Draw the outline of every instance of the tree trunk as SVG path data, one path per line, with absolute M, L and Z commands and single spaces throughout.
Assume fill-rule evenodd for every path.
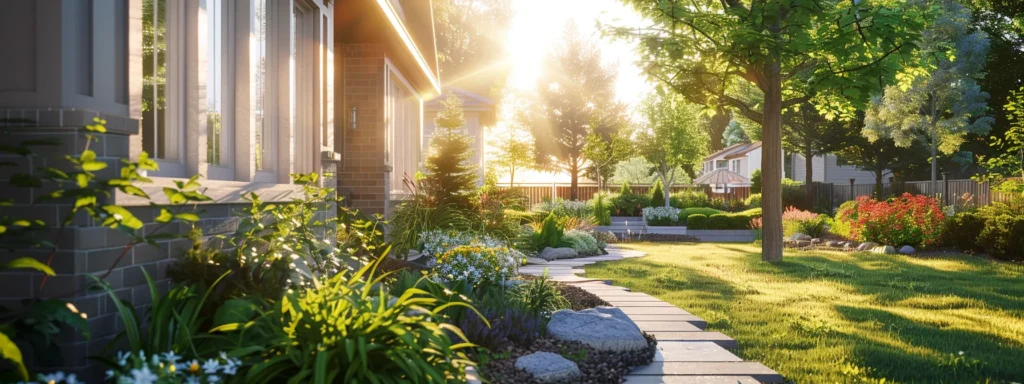
M 570 169 L 571 173 L 570 198 L 571 201 L 576 201 L 578 198 L 578 177 L 579 169 L 578 165 L 574 164 Z
M 814 189 L 813 180 L 813 151 L 808 147 L 803 155 L 805 158 L 805 187 L 807 199 L 812 205 L 812 207 L 817 206 L 817 196 Z M 802 209 L 806 207 L 797 207 Z
M 715 115 L 709 120 L 708 128 L 710 135 L 710 148 L 712 153 L 720 150 L 724 148 L 723 137 L 724 139 L 724 133 L 727 128 L 731 118 L 727 109 L 723 108 L 718 108 Z
M 516 168 L 512 167 L 510 169 L 510 182 L 509 184 L 510 188 L 513 187 L 514 183 L 514 179 L 515 169 Z
M 762 171 L 762 225 L 763 229 L 762 242 L 762 261 L 781 261 L 783 256 L 782 200 L 781 191 L 782 167 L 783 162 L 782 155 L 781 125 L 782 121 L 782 77 L 779 63 L 774 63 L 766 66 L 764 93 L 764 111 L 762 125 L 762 148 L 763 154 L 761 167 Z
M 875 189 L 874 198 L 878 200 L 882 200 L 882 195 L 884 188 L 883 183 L 884 167 L 881 167 L 875 171 Z M 852 196 L 852 192 L 851 197 L 855 197 L 857 196 Z
M 933 125 L 932 133 L 933 132 L 930 151 L 931 151 L 931 186 L 930 188 L 931 196 L 934 196 L 938 194 L 937 185 L 937 139 L 935 135 L 935 129 Z

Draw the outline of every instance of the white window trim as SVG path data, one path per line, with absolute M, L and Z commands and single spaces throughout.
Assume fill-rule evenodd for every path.
M 403 176 L 403 169 L 397 169 L 396 159 L 398 155 L 409 156 L 416 160 L 411 171 L 415 174 L 420 168 L 420 146 L 419 140 L 422 136 L 422 107 L 416 108 L 418 117 L 414 119 L 417 125 L 417 132 L 412 135 L 402 135 L 406 138 L 410 138 L 418 142 L 412 143 L 403 142 L 402 148 L 396 148 L 396 126 L 393 120 L 394 114 L 392 110 L 394 106 L 390 99 L 390 91 L 393 79 L 397 79 L 400 86 L 404 87 L 410 97 L 420 100 L 409 82 L 387 57 L 385 60 L 385 80 L 384 84 L 385 106 L 386 140 L 385 163 L 391 170 L 387 180 L 389 199 L 396 199 L 408 193 L 398 180 Z
M 187 131 L 185 125 L 187 113 L 187 104 L 184 99 L 186 94 L 187 74 L 186 57 L 185 53 L 188 28 L 182 28 L 186 23 L 186 2 L 172 1 L 165 2 L 167 7 L 165 16 L 167 48 L 166 56 L 166 64 L 167 76 L 165 88 L 166 106 L 165 110 L 166 120 L 165 138 L 173 144 L 167 148 L 174 147 L 175 152 L 170 156 L 155 159 L 160 168 L 156 171 L 149 172 L 148 176 L 163 177 L 187 177 L 187 171 L 185 162 L 186 152 L 185 143 L 187 139 Z
M 234 95 L 235 83 L 234 71 L 236 63 L 234 52 L 236 47 L 234 35 L 236 19 L 235 8 L 230 0 L 221 0 L 221 43 L 221 123 L 220 160 L 219 164 L 212 164 L 207 157 L 207 178 L 213 180 L 235 180 L 235 147 L 233 138 L 235 134 L 235 99 Z M 199 52 L 201 63 L 205 64 L 207 59 L 206 54 L 208 50 L 208 25 L 205 20 L 200 20 L 199 26 L 201 43 Z M 201 65 L 200 81 L 205 90 L 209 90 L 205 83 L 209 78 L 205 73 L 207 66 Z M 200 0 L 200 9 L 207 9 L 211 6 L 212 0 Z M 207 135 L 211 135 L 211 127 L 205 126 Z M 200 123 L 205 125 L 208 119 L 201 118 Z

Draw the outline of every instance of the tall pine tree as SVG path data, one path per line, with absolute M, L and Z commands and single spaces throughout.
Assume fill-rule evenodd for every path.
M 426 175 L 422 184 L 430 203 L 437 205 L 448 205 L 461 209 L 474 209 L 473 192 L 476 186 L 477 170 L 472 161 L 473 152 L 471 140 L 460 130 L 465 124 L 463 113 L 462 100 L 450 92 L 448 96 L 442 103 L 442 109 L 434 119 L 436 127 L 430 142 L 430 149 L 426 159 L 425 170 Z

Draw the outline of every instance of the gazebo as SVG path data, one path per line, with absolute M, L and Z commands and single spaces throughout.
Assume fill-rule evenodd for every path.
M 699 177 L 694 180 L 694 184 L 703 185 L 711 185 L 714 191 L 714 186 L 723 186 L 725 194 L 728 194 L 730 185 L 744 184 L 749 185 L 749 179 L 737 173 L 731 171 L 725 168 L 719 168 Z

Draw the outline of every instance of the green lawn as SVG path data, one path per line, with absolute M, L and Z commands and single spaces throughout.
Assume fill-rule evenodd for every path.
M 648 293 L 681 307 L 709 321 L 708 329 L 720 331 L 738 340 L 742 359 L 759 361 L 796 383 L 915 382 L 923 383 L 1000 382 L 1024 382 L 1024 266 L 992 262 L 965 255 L 925 258 L 888 255 L 811 251 L 786 252 L 783 262 L 773 264 L 760 261 L 759 247 L 743 244 L 647 244 L 626 244 L 622 247 L 648 252 L 648 257 L 587 265 L 587 277 L 607 279 L 638 292 Z

